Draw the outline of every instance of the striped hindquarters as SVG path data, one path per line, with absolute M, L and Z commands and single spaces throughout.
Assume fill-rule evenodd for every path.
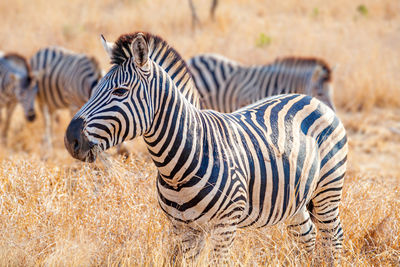
M 47 105 L 49 110 L 53 110 L 65 108 L 80 108 L 90 97 L 94 88 L 101 77 L 101 72 L 98 63 L 95 59 L 82 54 L 77 54 L 61 48 L 55 47 L 50 47 L 39 50 L 31 59 L 31 67 L 38 75 L 38 92 L 39 102 L 43 105 Z

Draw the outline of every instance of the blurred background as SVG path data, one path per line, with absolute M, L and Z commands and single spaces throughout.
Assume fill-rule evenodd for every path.
M 109 41 L 115 41 L 121 34 L 139 31 L 147 31 L 161 36 L 186 59 L 199 53 L 214 52 L 248 65 L 269 63 L 278 57 L 289 56 L 318 57 L 324 59 L 333 69 L 334 100 L 338 113 L 349 133 L 349 171 L 345 187 L 342 214 L 346 233 L 344 262 L 351 265 L 398 264 L 400 245 L 400 163 L 400 78 L 400 0 L 339 0 L 333 1 L 311 0 L 306 1 L 294 0 L 218 0 L 214 20 L 210 16 L 211 0 L 193 0 L 199 21 L 193 28 L 189 0 L 122 0 L 80 1 L 14 0 L 0 2 L 0 51 L 17 52 L 28 58 L 43 46 L 56 45 L 96 57 L 105 71 L 109 68 L 109 60 L 100 42 L 100 33 Z M 117 171 L 111 174 L 102 169 L 74 161 L 64 149 L 63 136 L 70 118 L 68 112 L 60 114 L 59 122 L 52 128 L 55 133 L 52 156 L 43 156 L 48 151 L 42 151 L 43 120 L 40 116 L 34 123 L 26 123 L 20 108 L 14 115 L 8 146 L 0 149 L 0 210 L 0 264 L 54 264 L 67 262 L 75 265 L 119 263 L 138 264 L 165 264 L 166 221 L 157 205 L 154 183 L 155 168 L 151 163 L 140 140 L 130 144 L 131 156 L 127 159 L 116 156 L 110 159 Z M 285 256 L 291 253 L 286 236 L 280 227 L 237 236 L 241 245 L 232 252 L 237 256 L 232 264 L 293 264 Z
M 276 0 L 259 1 L 225 0 L 218 1 L 214 20 L 210 19 L 210 9 L 212 0 L 193 0 L 201 24 L 193 30 L 192 21 L 188 0 L 154 1 L 139 0 L 103 1 L 54 1 L 51 5 L 46 1 L 2 1 L 0 5 L 2 24 L 0 32 L 1 49 L 5 51 L 17 51 L 28 57 L 45 45 L 57 45 L 96 56 L 102 63 L 103 68 L 108 69 L 108 60 L 99 41 L 99 35 L 103 33 L 108 40 L 113 41 L 122 34 L 140 30 L 154 33 L 163 37 L 186 58 L 202 52 L 217 52 L 247 64 L 261 64 L 269 62 L 279 56 L 295 55 L 322 57 L 335 68 L 334 76 L 337 89 L 336 105 L 355 110 L 376 105 L 398 105 L 400 100 L 392 96 L 398 92 L 400 82 L 394 78 L 399 69 L 400 5 L 399 1 L 383 0 L 349 1 L 341 0 L 330 2 L 316 0 L 304 1 L 289 0 L 284 2 Z

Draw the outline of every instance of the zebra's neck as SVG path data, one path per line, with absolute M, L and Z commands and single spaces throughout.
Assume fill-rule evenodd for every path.
M 145 141 L 152 158 L 158 169 L 161 178 L 168 184 L 173 187 L 186 183 L 191 178 L 194 171 L 189 170 L 192 159 L 198 155 L 202 148 L 202 143 L 204 139 L 204 126 L 202 122 L 202 112 L 189 101 L 177 87 L 168 74 L 161 68 L 155 66 L 154 76 L 152 80 L 151 90 L 151 94 L 154 110 L 154 117 L 151 128 L 144 136 Z

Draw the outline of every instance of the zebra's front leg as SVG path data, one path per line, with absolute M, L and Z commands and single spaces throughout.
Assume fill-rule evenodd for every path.
M 44 104 L 42 107 L 42 113 L 44 117 L 45 129 L 45 133 L 43 137 L 43 143 L 47 149 L 51 150 L 52 148 L 52 123 L 51 118 L 52 120 L 52 115 L 50 114 L 48 106 Z
M 236 235 L 237 224 L 235 221 L 234 223 L 221 223 L 216 225 L 211 233 L 211 237 L 213 248 L 211 262 L 210 266 L 215 266 L 228 265 L 229 255 L 230 250 L 232 246 Z
M 4 125 L 2 132 L 2 136 L 1 137 L 3 144 L 7 144 L 7 136 L 9 129 L 11 121 L 11 118 L 16 106 L 16 103 L 11 103 L 6 106 L 6 117 Z
M 178 255 L 182 257 L 175 263 L 179 263 L 180 261 L 188 263 L 193 263 L 197 258 L 204 246 L 205 238 L 205 231 L 201 230 L 201 228 L 197 229 L 189 226 L 189 225 L 179 223 L 175 223 L 173 226 L 173 230 L 177 238 L 177 243 L 175 247 L 174 257 L 176 261 Z

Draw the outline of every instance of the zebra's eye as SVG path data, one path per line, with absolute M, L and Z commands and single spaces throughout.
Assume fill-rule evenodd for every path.
M 112 93 L 113 95 L 120 96 L 124 96 L 129 90 L 126 88 L 117 88 L 113 90 Z

